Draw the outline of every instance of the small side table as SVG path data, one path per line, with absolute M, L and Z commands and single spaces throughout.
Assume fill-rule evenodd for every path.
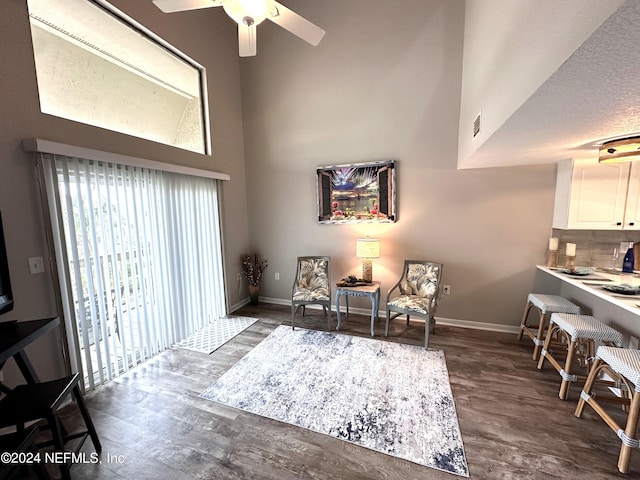
M 370 284 L 361 286 L 337 286 L 335 303 L 337 318 L 337 330 L 339 330 L 341 325 L 340 308 L 340 297 L 345 295 L 346 307 L 346 312 L 347 318 L 349 313 L 349 296 L 365 296 L 370 297 L 372 303 L 371 320 L 371 336 L 374 337 L 374 324 L 378 317 L 378 312 L 380 301 L 380 282 L 374 281 Z

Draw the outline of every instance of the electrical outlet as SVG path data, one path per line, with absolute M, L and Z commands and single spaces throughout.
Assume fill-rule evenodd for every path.
M 450 295 L 451 291 L 451 289 L 450 285 L 443 285 L 443 295 Z
M 275 279 L 276 280 L 280 280 L 280 275 L 277 271 L 274 275 Z
M 44 267 L 43 258 L 41 257 L 30 257 L 28 260 L 29 266 L 29 270 L 31 274 L 35 274 L 44 272 Z
M 635 350 L 639 349 L 639 340 L 637 337 L 631 336 L 630 335 L 629 342 L 629 348 L 631 349 L 635 349 Z

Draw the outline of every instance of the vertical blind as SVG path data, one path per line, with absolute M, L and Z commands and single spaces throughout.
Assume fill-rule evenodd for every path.
M 40 154 L 51 220 L 58 275 L 72 368 L 83 372 L 86 388 L 90 389 L 113 378 L 174 344 L 210 322 L 226 314 L 217 185 L 216 180 L 137 167 L 50 154 Z

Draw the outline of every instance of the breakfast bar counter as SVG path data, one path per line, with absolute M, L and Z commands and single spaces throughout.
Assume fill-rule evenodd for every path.
M 640 338 L 640 293 L 632 295 L 611 292 L 604 288 L 605 285 L 618 286 L 623 285 L 638 286 L 640 291 L 640 277 L 637 273 L 631 274 L 623 274 L 619 272 L 611 273 L 604 270 L 596 269 L 592 274 L 581 276 L 568 274 L 563 268 L 552 268 L 538 265 L 537 269 L 536 282 L 536 291 L 543 293 L 558 294 L 579 305 L 585 314 L 591 315 L 615 328 L 625 336 L 625 345 L 629 343 L 629 336 Z

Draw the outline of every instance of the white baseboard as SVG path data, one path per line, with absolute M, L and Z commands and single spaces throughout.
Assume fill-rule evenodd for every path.
M 248 297 L 229 307 L 229 313 L 232 313 L 237 310 L 250 303 L 250 299 Z
M 260 297 L 260 300 L 265 302 L 266 303 L 274 304 L 278 305 L 291 306 L 291 300 L 287 299 L 283 299 L 268 297 Z M 321 308 L 319 307 L 321 306 L 311 305 L 307 308 Z
M 491 331 L 505 333 L 517 334 L 520 330 L 520 326 L 507 325 L 490 323 L 447 318 L 443 317 L 436 317 L 437 324 L 485 331 Z
M 519 326 L 506 325 L 449 318 L 436 316 L 436 320 L 437 324 L 456 327 L 486 331 L 492 331 L 496 332 L 517 334 L 520 330 Z M 260 301 L 266 303 L 287 306 L 291 306 L 291 301 L 287 299 L 283 299 L 261 296 Z M 370 316 L 372 311 L 369 309 L 354 307 L 350 307 L 350 312 L 361 315 Z M 248 298 L 238 303 L 231 308 L 231 312 L 236 310 L 249 303 Z M 384 319 L 387 311 L 379 311 L 379 317 Z M 306 308 L 316 309 L 320 309 L 320 305 L 310 305 Z M 339 311 L 346 313 L 346 306 L 341 306 Z M 415 321 L 421 321 L 419 318 Z

